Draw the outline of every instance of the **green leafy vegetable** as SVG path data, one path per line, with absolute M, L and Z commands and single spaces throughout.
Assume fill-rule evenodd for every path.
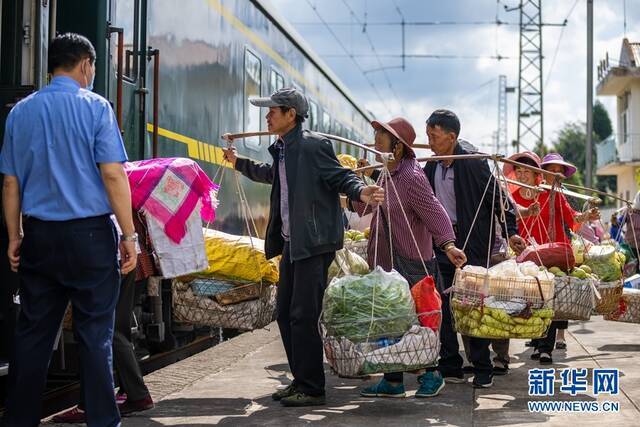
M 585 264 L 589 266 L 596 275 L 604 282 L 609 282 L 619 280 L 622 276 L 622 265 L 616 253 L 616 249 L 612 246 L 606 245 L 593 245 L 585 256 Z
M 329 335 L 336 337 L 345 337 L 354 342 L 360 342 L 385 337 L 399 337 L 409 330 L 411 326 L 418 323 L 413 299 L 407 281 L 395 271 L 388 273 L 377 267 L 374 271 L 363 276 L 347 276 L 333 280 L 326 290 L 323 303 L 323 321 Z

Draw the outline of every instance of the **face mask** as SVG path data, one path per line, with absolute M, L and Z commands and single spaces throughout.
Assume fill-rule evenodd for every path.
M 86 84 L 85 89 L 91 91 L 93 91 L 93 86 L 95 78 L 95 74 L 93 74 L 90 81 Z M 87 80 L 86 76 L 83 77 L 85 77 L 85 81 Z

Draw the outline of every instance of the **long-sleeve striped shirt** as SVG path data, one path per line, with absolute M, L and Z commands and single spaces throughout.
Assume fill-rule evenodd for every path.
M 441 203 L 437 200 L 424 172 L 414 157 L 403 159 L 395 170 L 391 172 L 391 178 L 397 191 L 397 196 L 391 183 L 378 183 L 385 189 L 385 200 L 381 207 L 385 216 L 393 238 L 393 253 L 412 260 L 419 260 L 420 256 L 411 235 L 412 230 L 418 244 L 422 258 L 426 261 L 431 260 L 433 256 L 433 242 L 440 247 L 455 240 L 455 234 L 450 220 Z M 368 251 L 368 263 L 372 269 L 374 266 L 375 246 L 377 234 L 377 264 L 387 271 L 391 269 L 391 256 L 389 240 L 386 235 L 382 217 L 378 218 L 377 209 L 373 209 L 374 213 L 371 224 Z M 371 207 L 366 208 L 365 204 L 360 202 L 352 202 L 352 205 L 358 213 L 362 215 L 370 212 Z M 408 224 L 401 209 L 401 204 L 408 218 Z

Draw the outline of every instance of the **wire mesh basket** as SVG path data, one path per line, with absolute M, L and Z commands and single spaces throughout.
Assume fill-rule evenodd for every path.
M 536 278 L 496 277 L 488 275 L 458 270 L 451 291 L 451 309 L 456 330 L 461 334 L 480 338 L 501 339 L 513 338 L 530 339 L 544 337 L 554 316 L 552 305 L 555 283 L 551 280 L 543 280 Z
M 612 313 L 618 309 L 620 299 L 623 293 L 623 283 L 622 279 L 617 281 L 609 282 L 599 282 L 596 284 L 596 288 L 600 295 L 600 299 L 596 299 L 596 304 L 594 310 L 596 314 L 605 315 Z
M 554 320 L 589 320 L 595 304 L 595 300 L 594 289 L 597 282 L 591 279 L 580 279 L 569 276 L 563 277 L 556 277 L 554 281 L 554 296 L 553 300 Z
M 604 320 L 632 323 L 640 323 L 640 291 L 634 290 L 625 290 L 619 300 L 617 309 L 611 313 L 604 315 Z
M 176 280 L 172 283 L 173 305 L 173 317 L 175 321 L 201 326 L 218 327 L 250 331 L 264 327 L 272 321 L 276 302 L 276 288 L 273 284 L 237 282 L 214 279 L 197 279 L 187 283 Z
M 342 325 L 320 324 L 326 359 L 333 370 L 338 374 L 344 376 L 355 376 L 380 373 L 415 371 L 436 365 L 440 350 L 439 327 L 435 329 L 419 326 L 415 315 L 412 319 L 406 318 L 402 319 L 394 318 L 380 320 L 403 323 L 414 322 L 407 331 L 401 334 L 383 335 L 349 338 L 343 335 L 335 334 L 336 330 L 344 329 Z M 440 310 L 421 314 L 421 318 L 427 317 L 439 325 L 441 314 Z M 361 325 L 351 323 L 347 328 L 367 329 L 371 321 L 364 319 Z

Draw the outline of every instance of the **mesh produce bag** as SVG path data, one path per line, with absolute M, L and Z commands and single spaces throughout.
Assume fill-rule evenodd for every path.
M 387 272 L 378 267 L 372 272 L 362 276 L 346 276 L 332 281 L 325 292 L 320 327 L 327 359 L 331 367 L 341 375 L 354 375 L 415 370 L 435 365 L 439 351 L 439 328 L 435 330 L 420 326 L 411 293 L 407 281 L 395 271 Z M 437 310 L 429 313 L 420 313 L 421 318 L 433 317 L 429 324 L 439 322 L 441 312 Z

